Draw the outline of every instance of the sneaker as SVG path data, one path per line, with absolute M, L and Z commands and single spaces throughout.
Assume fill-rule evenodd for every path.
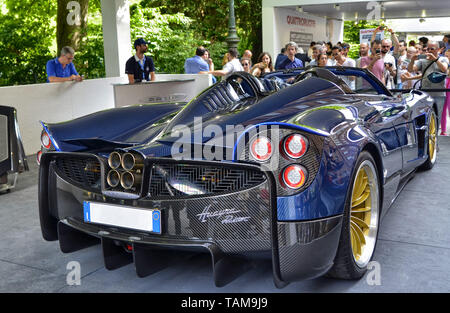
M 443 136 L 447 136 L 449 135 L 445 132 L 441 132 L 440 135 Z

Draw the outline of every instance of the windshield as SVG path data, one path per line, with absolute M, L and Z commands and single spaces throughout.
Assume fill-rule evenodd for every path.
M 306 76 L 314 76 L 331 81 L 339 86 L 347 93 L 382 94 L 391 96 L 390 92 L 384 87 L 380 81 L 367 71 L 359 68 L 337 67 L 311 67 L 313 68 L 308 68 L 274 72 L 269 73 L 263 76 L 263 79 L 268 80 L 276 81 L 279 86 L 284 87 L 293 83 L 300 77 L 300 75 L 306 71 L 310 73 Z

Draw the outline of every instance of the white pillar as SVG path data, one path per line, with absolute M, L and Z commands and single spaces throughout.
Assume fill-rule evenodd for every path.
M 278 54 L 280 53 L 280 47 L 277 46 L 278 42 L 276 26 L 275 19 L 275 7 L 262 7 L 262 23 L 263 45 L 263 51 L 268 52 L 272 57 L 274 63 Z
M 103 35 L 104 45 L 105 65 L 106 77 L 112 77 L 125 76 L 125 64 L 127 60 L 132 54 L 132 45 L 130 31 L 130 23 L 129 0 L 101 0 Z
M 343 42 L 344 28 L 344 23 L 342 19 L 332 19 L 328 18 L 327 21 L 327 29 L 328 41 L 332 42 L 334 46 L 337 42 Z

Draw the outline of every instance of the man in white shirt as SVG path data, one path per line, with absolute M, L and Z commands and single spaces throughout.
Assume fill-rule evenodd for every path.
M 420 73 L 416 72 L 412 72 L 411 74 L 408 70 L 409 62 L 410 64 L 412 58 L 416 53 L 417 51 L 415 47 L 412 46 L 407 48 L 407 53 L 406 57 L 402 62 L 398 64 L 398 71 L 402 88 L 405 89 L 410 89 L 414 88 L 414 86 L 418 79 L 416 78 L 420 76 Z
M 396 88 L 393 84 L 393 79 L 396 75 L 397 72 L 396 61 L 394 57 L 390 52 L 390 50 L 392 47 L 392 41 L 389 39 L 383 39 L 382 41 L 381 50 L 381 54 L 385 64 L 385 77 L 386 87 L 389 89 Z
M 202 73 L 213 74 L 211 75 L 218 76 L 222 76 L 224 80 L 225 79 L 229 77 L 232 73 L 239 71 L 243 71 L 244 70 L 238 58 L 238 53 L 236 48 L 230 48 L 228 51 L 229 54 L 228 61 L 223 67 L 222 70 L 217 70 L 205 72 L 200 72 Z
M 343 53 L 343 49 L 339 46 L 333 46 L 332 49 L 332 55 L 334 59 L 334 66 L 352 67 L 356 67 L 356 62 L 352 59 L 348 57 L 345 57 Z M 340 76 L 347 84 L 352 90 L 355 90 L 355 77 L 353 76 Z

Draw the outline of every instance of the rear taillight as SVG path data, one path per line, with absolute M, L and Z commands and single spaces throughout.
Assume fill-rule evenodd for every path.
M 302 166 L 295 164 L 286 167 L 281 174 L 280 180 L 281 179 L 283 184 L 289 188 L 292 189 L 296 189 L 300 188 L 304 185 L 306 181 L 307 173 L 306 169 Z
M 273 150 L 271 141 L 266 137 L 258 137 L 251 143 L 250 147 L 250 151 L 253 158 L 258 161 L 262 162 L 266 161 L 271 157 Z
M 37 162 L 39 165 L 41 161 L 42 151 L 38 151 L 36 156 L 37 160 Z
M 51 140 L 49 136 L 46 131 L 43 131 L 41 135 L 41 142 L 42 146 L 46 149 L 50 149 L 51 145 Z
M 306 153 L 308 144 L 307 140 L 301 135 L 299 134 L 292 134 L 287 137 L 284 141 L 283 145 L 284 151 L 290 158 L 296 159 L 301 157 Z

